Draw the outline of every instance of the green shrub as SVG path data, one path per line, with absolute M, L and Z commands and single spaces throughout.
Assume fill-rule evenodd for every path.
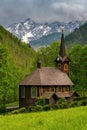
M 37 110 L 36 111 L 36 106 L 30 106 L 28 109 L 29 112 L 36 112 Z
M 67 100 L 64 98 L 60 98 L 62 99 L 59 99 L 57 103 L 59 108 L 64 109 L 62 108 L 67 108 Z
M 43 111 L 43 106 L 38 105 L 36 106 L 35 106 L 37 111 Z
M 4 114 L 8 111 L 7 110 L 5 105 L 1 105 L 0 108 L 0 114 Z
M 44 105 L 43 109 L 46 111 L 50 110 L 50 105 Z
M 26 108 L 24 107 L 20 108 L 18 111 L 19 113 L 23 113 L 26 112 Z
M 42 97 L 38 97 L 37 102 L 36 100 L 36 105 L 43 106 L 45 105 L 45 99 Z
M 74 107 L 78 106 L 78 101 L 74 101 L 70 103 L 69 106 L 70 107 Z
M 33 106 L 30 106 L 27 108 L 28 112 L 32 112 L 32 110 Z
M 86 99 L 84 100 L 83 100 L 81 104 L 82 106 L 86 106 L 87 104 L 87 99 Z
M 37 105 L 35 106 L 30 106 L 28 109 L 29 112 L 32 112 L 43 111 L 43 106 Z
M 53 107 L 53 109 L 59 109 L 59 105 L 57 104 L 56 103 Z
M 18 114 L 20 112 L 17 110 L 13 110 L 13 111 L 8 114 Z

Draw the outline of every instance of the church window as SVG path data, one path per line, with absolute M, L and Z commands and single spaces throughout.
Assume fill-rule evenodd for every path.
M 37 87 L 32 87 L 31 90 L 31 97 L 36 98 L 37 96 Z
M 62 91 L 62 87 L 60 86 L 58 86 L 58 92 L 61 92 Z
M 21 98 L 25 98 L 25 87 L 23 85 L 21 88 Z
M 65 91 L 69 91 L 69 87 L 67 85 L 65 88 Z
M 50 88 L 51 92 L 54 92 L 56 90 L 54 89 L 56 88 L 52 87 Z

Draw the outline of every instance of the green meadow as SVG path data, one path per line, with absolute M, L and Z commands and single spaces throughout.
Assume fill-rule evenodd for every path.
M 73 108 L 58 110 L 53 110 L 45 112 L 40 112 L 28 113 L 13 115 L 1 115 L 0 118 L 0 130 L 87 130 L 87 106 L 85 107 L 81 107 Z

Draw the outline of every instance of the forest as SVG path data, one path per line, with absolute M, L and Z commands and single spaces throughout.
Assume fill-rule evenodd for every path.
M 87 22 L 83 25 L 79 27 L 81 28 L 77 28 L 71 33 L 65 37 L 65 41 L 67 45 L 68 47 L 69 45 L 69 47 L 78 43 L 82 45 L 83 45 L 87 44 L 87 33 L 86 35 L 87 27 Z
M 7 31 L 1 26 L 0 27 L 0 104 L 4 104 L 18 100 L 18 86 L 21 80 L 35 68 L 35 63 L 34 63 L 36 59 L 37 54 L 36 53 L 29 45 L 27 45 L 19 40 L 17 38 Z
M 55 59 L 57 56 L 59 52 L 59 50 L 60 42 L 55 42 L 48 46 L 40 48 L 37 52 L 33 49 L 29 45 L 22 42 L 16 37 L 9 32 L 5 30 L 1 25 L 0 28 L 0 104 L 4 104 L 11 103 L 11 102 L 18 101 L 18 87 L 20 82 L 24 77 L 30 73 L 36 68 L 37 64 L 36 65 L 37 59 L 39 56 L 42 62 L 42 66 L 55 66 Z M 71 61 L 70 64 L 70 76 L 73 82 L 74 82 L 74 86 L 71 88 L 78 91 L 77 92 L 82 96 L 86 96 L 87 94 L 87 45 L 82 45 L 77 43 L 70 48 L 67 49 L 67 46 L 66 48 L 67 54 Z

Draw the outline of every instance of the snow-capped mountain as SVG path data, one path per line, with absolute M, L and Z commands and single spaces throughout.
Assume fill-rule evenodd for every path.
M 61 22 L 46 23 L 42 24 L 34 22 L 34 21 L 29 18 L 27 19 L 23 22 L 13 24 L 8 27 L 7 26 L 7 30 L 11 32 L 15 35 L 20 39 L 25 42 L 28 43 L 31 41 L 36 40 L 44 36 L 46 36 L 53 33 L 57 32 L 61 32 L 61 27 L 64 27 L 66 31 L 66 35 L 73 31 L 74 31 L 75 28 L 78 28 L 86 22 L 82 21 L 72 21 L 67 23 Z

